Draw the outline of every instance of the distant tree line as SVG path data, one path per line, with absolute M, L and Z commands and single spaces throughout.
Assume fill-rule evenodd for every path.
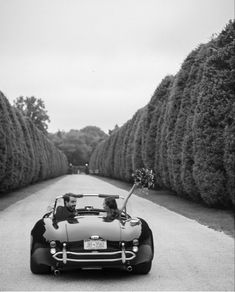
M 99 144 L 92 154 L 89 165 L 92 170 L 98 169 L 101 175 L 131 181 L 131 175 L 134 170 L 143 167 L 154 170 L 156 186 L 173 190 L 177 195 L 197 201 L 201 201 L 210 206 L 228 206 L 235 205 L 235 23 L 231 21 L 219 35 L 206 44 L 199 46 L 189 54 L 183 63 L 178 73 L 174 76 L 166 76 L 157 88 L 148 104 L 143 108 L 137 111 L 135 115 L 106 140 Z
M 95 126 L 86 126 L 80 130 L 76 130 L 72 129 L 67 132 L 58 130 L 57 133 L 49 133 L 48 136 L 55 146 L 65 153 L 69 162 L 74 165 L 84 165 L 88 163 L 90 158 L 91 154 L 97 145 L 103 140 L 109 136 L 99 128 Z
M 43 180 L 61 175 L 67 173 L 68 168 L 68 164 L 66 156 L 54 146 L 54 144 L 45 136 L 43 132 L 38 129 L 30 118 L 26 118 L 18 109 L 12 106 L 2 92 L 0 92 L 0 193 L 6 192 L 21 187 Z

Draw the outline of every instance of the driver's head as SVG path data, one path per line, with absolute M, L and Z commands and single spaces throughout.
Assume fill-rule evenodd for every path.
M 76 199 L 72 193 L 68 193 L 63 196 L 64 199 L 64 203 L 65 205 L 70 211 L 74 211 L 76 206 Z

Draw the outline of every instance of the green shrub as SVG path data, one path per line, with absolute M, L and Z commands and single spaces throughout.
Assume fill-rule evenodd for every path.
M 37 181 L 64 174 L 67 172 L 67 160 L 64 154 L 62 154 L 42 132 L 36 128 L 31 120 L 27 119 L 16 109 L 12 107 L 4 95 L 0 91 L 0 192 L 6 192 L 29 184 Z

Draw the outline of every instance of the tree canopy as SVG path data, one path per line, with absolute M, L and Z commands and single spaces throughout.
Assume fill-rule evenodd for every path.
M 74 165 L 84 165 L 89 162 L 90 157 L 93 151 L 98 144 L 108 136 L 108 135 L 104 133 L 101 129 L 95 126 L 87 126 L 79 130 L 73 129 L 67 132 L 59 130 L 57 133 L 49 133 L 48 136 L 52 141 L 60 150 L 64 152 L 68 159 L 68 161 Z
M 23 115 L 31 119 L 35 126 L 44 133 L 47 133 L 48 125 L 50 121 L 50 119 L 47 113 L 43 99 L 37 98 L 33 97 L 35 96 L 27 97 L 20 96 L 14 100 L 14 106 L 19 110 L 20 110 Z

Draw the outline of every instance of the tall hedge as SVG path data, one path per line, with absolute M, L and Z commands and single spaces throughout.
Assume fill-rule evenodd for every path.
M 208 56 L 208 48 L 205 46 L 200 46 L 196 56 L 195 57 L 195 61 L 192 68 L 190 78 L 191 82 L 191 86 L 189 94 L 188 107 L 187 115 L 185 116 L 184 135 L 182 141 L 182 151 L 181 155 L 182 159 L 181 168 L 180 172 L 182 184 L 184 191 L 191 199 L 196 200 L 201 200 L 199 189 L 197 188 L 193 174 L 194 158 L 195 150 L 193 146 L 193 122 L 198 99 L 198 94 L 200 90 L 201 82 L 205 66 L 205 62 Z
M 146 108 L 143 108 L 143 110 L 141 114 L 135 129 L 135 132 L 133 144 L 134 145 L 133 149 L 133 153 L 132 157 L 133 157 L 132 169 L 138 169 L 144 167 L 144 163 L 142 157 L 143 139 L 142 140 L 144 130 L 143 125 L 144 118 L 146 115 Z
M 129 137 L 131 129 L 131 120 L 129 120 L 123 127 L 123 140 L 122 149 L 121 162 L 121 166 L 122 164 L 120 175 L 122 180 L 126 180 L 126 174 L 127 162 L 126 158 L 127 156 L 127 152 Z
M 224 166 L 226 173 L 227 180 L 226 181 L 226 188 L 229 195 L 234 205 L 235 205 L 235 105 L 234 103 L 230 113 L 227 118 L 227 124 L 225 128 L 224 135 L 225 142 L 224 161 Z
M 51 141 L 39 130 L 34 126 L 33 122 L 23 116 L 16 108 L 12 107 L 6 97 L 0 91 L 0 193 L 8 192 L 14 189 L 19 188 L 38 181 L 58 176 L 67 173 L 68 164 L 65 155 L 57 149 Z
M 156 178 L 155 182 L 157 186 L 163 187 L 168 184 L 166 181 L 169 176 L 168 174 L 168 170 L 166 162 L 167 161 L 166 157 L 167 153 L 166 142 L 166 137 L 164 132 L 165 128 L 164 129 L 166 114 L 166 105 L 168 104 L 171 88 L 173 84 L 174 80 L 174 76 L 166 76 L 163 80 L 159 86 L 160 91 L 158 91 L 158 96 L 159 102 L 157 108 L 156 106 L 154 117 L 151 122 L 149 132 L 153 132 L 152 133 L 149 139 L 148 148 L 145 150 L 148 151 L 149 160 L 153 157 L 152 159 L 155 165 L 148 164 L 146 166 L 155 171 Z
M 196 57 L 198 50 L 194 50 L 187 58 L 184 62 L 183 66 L 179 73 L 179 78 L 177 81 L 177 90 L 173 96 L 175 100 L 174 102 L 179 105 L 176 110 L 176 106 L 170 114 L 173 121 L 174 127 L 172 131 L 172 138 L 171 145 L 168 145 L 168 149 L 170 150 L 170 154 L 168 156 L 170 159 L 170 170 L 172 178 L 172 183 L 171 181 L 172 188 L 176 191 L 178 195 L 185 196 L 189 196 L 184 190 L 182 181 L 181 177 L 182 159 L 182 145 L 185 132 L 186 128 L 186 122 L 189 111 L 191 106 L 190 102 L 190 98 L 193 89 L 196 71 L 195 69 Z M 176 117 L 173 119 L 173 115 Z M 184 85 L 187 84 L 187 86 Z
M 160 129 L 161 119 L 163 107 L 165 100 L 166 96 L 168 93 L 168 88 L 172 80 L 171 76 L 166 76 L 156 90 L 148 105 L 147 106 L 146 113 L 144 116 L 143 120 L 142 143 L 142 158 L 144 163 L 146 167 L 150 169 L 154 169 L 155 165 L 156 151 L 156 136 L 159 135 L 158 129 Z M 156 164 L 157 166 L 159 162 L 157 158 Z
M 227 125 L 227 118 L 234 104 L 234 83 L 231 83 L 232 64 L 231 59 L 233 59 L 235 54 L 234 29 L 234 25 L 228 27 L 228 31 L 221 33 L 220 37 L 211 44 L 214 48 L 207 60 L 201 84 L 201 89 L 198 98 L 198 102 L 194 119 L 194 136 L 195 162 L 193 172 L 196 183 L 202 197 L 208 204 L 226 204 L 229 199 L 226 186 L 227 177 L 223 159 L 224 155 L 225 145 L 224 132 Z
M 152 169 L 155 174 L 156 186 L 166 188 L 174 191 L 176 195 L 185 197 L 202 202 L 210 206 L 230 206 L 235 204 L 235 22 L 230 21 L 221 34 L 206 44 L 201 44 L 189 54 L 183 63 L 178 73 L 174 76 L 168 76 L 164 78 L 155 91 L 149 103 L 143 108 L 136 112 L 132 118 L 108 138 L 104 143 L 99 145 L 91 157 L 90 167 L 101 170 L 99 174 L 130 181 L 131 175 L 136 169 L 143 167 Z

